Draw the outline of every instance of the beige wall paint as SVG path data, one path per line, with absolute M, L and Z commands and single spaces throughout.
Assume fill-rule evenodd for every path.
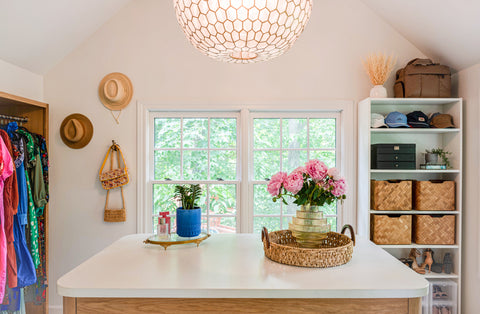
M 480 112 L 479 108 L 480 104 L 480 64 L 474 66 L 459 72 L 455 78 L 458 85 L 458 96 L 464 98 L 464 132 L 465 136 L 464 141 L 464 182 L 464 198 L 463 233 L 462 237 L 463 241 L 462 272 L 462 290 L 463 296 L 462 301 L 462 313 L 478 313 L 480 308 L 480 299 L 478 298 L 480 286 L 480 228 L 479 181 L 480 172 L 479 161 L 479 128 Z
M 7 62 L 0 59 L 0 91 L 15 95 L 24 97 L 39 101 L 43 101 L 43 78 L 42 76 L 29 71 Z
M 328 99 L 348 99 L 357 101 L 368 96 L 371 85 L 362 67 L 361 59 L 371 52 L 381 51 L 397 53 L 399 66 L 423 54 L 359 1 L 353 0 L 336 1 L 330 0 L 315 1 L 311 19 L 303 34 L 290 51 L 278 58 L 261 64 L 235 65 L 216 62 L 201 54 L 190 45 L 177 24 L 171 1 L 137 0 L 129 4 L 45 76 L 45 99 L 50 103 L 51 133 L 50 149 L 51 161 L 50 260 L 50 304 L 55 307 L 61 304 L 61 297 L 56 294 L 55 282 L 58 278 L 121 236 L 136 232 L 136 100 L 149 104 L 169 104 L 173 107 L 180 107 L 185 104 L 275 104 L 281 102 L 313 103 Z M 131 171 L 131 182 L 126 188 L 127 223 L 105 224 L 102 217 L 105 195 L 96 177 L 106 150 L 113 138 L 120 143 Z M 99 100 L 97 94 L 98 84 L 105 74 L 116 71 L 123 72 L 132 80 L 135 91 L 132 103 L 123 112 L 118 126 Z M 92 120 L 95 129 L 91 144 L 80 150 L 73 150 L 62 144 L 58 129 L 65 116 L 75 112 L 85 114 Z M 394 92 L 392 77 L 387 83 L 390 95 Z

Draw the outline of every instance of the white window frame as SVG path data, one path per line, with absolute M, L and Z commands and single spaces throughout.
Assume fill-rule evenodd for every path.
M 303 112 L 291 112 L 287 111 L 281 112 L 256 111 L 249 114 L 249 138 L 253 139 L 254 124 L 253 126 L 254 119 L 260 118 L 261 119 L 288 119 L 292 118 L 297 119 L 336 119 L 335 131 L 336 137 L 335 141 L 336 145 L 334 150 L 336 153 L 336 162 L 340 164 L 335 166 L 342 169 L 340 162 L 343 155 L 340 149 L 342 147 L 341 142 L 342 141 L 341 132 L 342 128 L 341 123 L 341 112 L 336 111 L 324 112 L 315 111 Z M 248 177 L 250 177 L 248 191 L 252 192 L 255 184 L 266 184 L 266 180 L 254 180 L 254 167 L 249 167 L 249 172 Z M 343 221 L 343 205 L 339 202 L 338 202 L 336 215 L 326 215 L 323 217 L 336 217 L 339 222 Z M 310 137 L 307 138 L 308 148 L 300 148 L 297 150 L 306 150 L 309 161 L 311 151 L 329 151 L 329 149 L 312 149 L 309 144 L 310 140 Z M 253 220 L 255 216 L 253 210 L 247 212 L 247 215 L 252 215 L 246 219 L 253 221 L 248 227 L 248 232 L 253 232 L 254 230 Z M 254 160 L 254 155 L 253 151 L 249 154 L 248 164 L 253 166 Z M 283 214 L 283 210 L 281 210 L 278 217 L 282 218 L 292 216 Z M 280 144 L 280 148 L 270 149 L 274 151 L 283 151 L 284 148 Z M 249 204 L 253 204 L 253 193 L 251 193 L 248 205 Z M 257 217 L 270 217 L 270 215 L 257 215 Z M 282 139 L 282 128 L 280 128 L 280 136 Z M 282 156 L 280 159 L 280 163 L 282 166 Z M 309 124 L 307 124 L 307 129 L 309 128 Z M 297 165 L 302 167 L 302 164 Z M 277 217 L 276 215 L 271 217 Z
M 137 233 L 151 233 L 151 227 L 152 190 L 149 186 L 151 171 L 149 144 L 151 140 L 151 134 L 149 118 L 151 112 L 180 113 L 188 112 L 188 114 L 206 112 L 210 113 L 219 112 L 225 113 L 230 112 L 240 113 L 239 128 L 236 133 L 240 135 L 237 141 L 237 160 L 251 160 L 253 144 L 249 142 L 253 139 L 253 128 L 249 125 L 252 115 L 263 114 L 274 114 L 279 112 L 292 114 L 297 113 L 335 113 L 340 114 L 337 123 L 339 127 L 340 145 L 336 149 L 337 153 L 342 154 L 338 165 L 346 179 L 348 186 L 347 198 L 343 205 L 337 206 L 338 225 L 347 223 L 353 225 L 356 229 L 356 170 L 355 166 L 356 146 L 356 126 L 354 101 L 348 100 L 324 100 L 309 104 L 289 103 L 262 105 L 221 105 L 203 104 L 185 105 L 181 104 L 147 105 L 141 102 L 137 102 L 137 218 Z M 237 233 L 248 233 L 253 232 L 253 208 L 249 208 L 249 204 L 253 204 L 253 170 L 246 169 L 240 164 L 237 169 L 237 176 L 240 181 L 241 196 L 237 197 Z

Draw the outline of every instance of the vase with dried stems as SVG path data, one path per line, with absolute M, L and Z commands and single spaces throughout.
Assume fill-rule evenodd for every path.
M 387 56 L 383 53 L 376 54 L 372 53 L 373 54 L 369 54 L 365 60 L 363 60 L 363 64 L 372 84 L 374 85 L 370 92 L 370 97 L 375 98 L 387 98 L 387 91 L 383 85 L 387 80 L 395 65 L 396 61 L 396 57 L 392 56 Z

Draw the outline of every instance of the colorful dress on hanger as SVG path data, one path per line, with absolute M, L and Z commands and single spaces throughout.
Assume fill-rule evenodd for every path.
M 0 153 L 2 157 L 3 163 L 3 171 L 0 176 L 0 242 L 0 300 L 4 299 L 5 288 L 6 286 L 7 262 L 7 241 L 5 232 L 4 227 L 5 215 L 4 211 L 3 196 L 4 184 L 5 180 L 13 174 L 13 162 L 9 152 L 4 142 L 0 136 Z

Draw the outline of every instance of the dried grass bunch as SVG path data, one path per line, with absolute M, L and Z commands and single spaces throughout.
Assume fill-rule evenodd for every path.
M 362 62 L 369 77 L 373 85 L 383 85 L 389 76 L 393 69 L 396 63 L 397 58 L 393 56 L 387 56 L 383 53 L 376 54 L 372 53 L 367 56 L 366 60 L 363 60 Z

